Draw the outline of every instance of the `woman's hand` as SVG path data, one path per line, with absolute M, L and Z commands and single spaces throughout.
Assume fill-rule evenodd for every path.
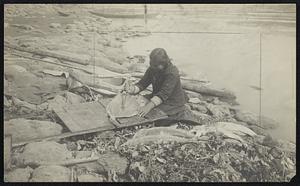
M 143 117 L 149 113 L 155 106 L 153 102 L 150 101 L 148 104 L 140 108 L 139 112 L 138 110 L 138 115 L 141 117 Z
M 124 86 L 123 90 L 130 94 L 134 94 L 135 92 L 135 85 L 130 84 L 132 83 L 126 82 Z

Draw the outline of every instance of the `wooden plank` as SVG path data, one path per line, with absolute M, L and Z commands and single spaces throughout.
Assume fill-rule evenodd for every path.
M 88 158 L 73 159 L 69 159 L 64 161 L 52 163 L 43 163 L 40 165 L 55 165 L 66 166 L 70 166 L 83 163 L 93 162 L 98 160 L 100 158 L 98 157 L 90 157 Z
M 159 109 L 155 108 L 146 115 L 147 118 L 142 118 L 138 116 L 136 116 L 129 118 L 121 118 L 117 119 L 120 124 L 119 124 L 118 128 L 124 128 L 138 125 L 142 125 L 148 123 L 149 123 L 160 120 L 168 118 L 168 117 L 164 112 Z
M 66 106 L 62 108 L 54 108 L 54 112 L 58 115 L 70 131 L 74 132 L 81 131 L 89 129 L 99 128 L 99 127 L 112 125 L 112 124 L 109 120 L 105 109 L 100 103 L 96 101 L 97 102 L 90 102 L 71 105 Z

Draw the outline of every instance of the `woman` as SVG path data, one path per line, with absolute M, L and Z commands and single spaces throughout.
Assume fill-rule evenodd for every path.
M 169 116 L 169 120 L 195 120 L 195 119 L 191 111 L 185 105 L 188 100 L 187 96 L 181 85 L 180 77 L 179 72 L 176 66 L 172 64 L 165 50 L 161 48 L 156 48 L 151 52 L 150 57 L 150 67 L 146 71 L 144 75 L 139 82 L 134 85 L 130 84 L 125 86 L 125 91 L 131 94 L 137 94 L 147 88 L 151 83 L 153 88 L 152 94 L 145 96 L 151 101 L 139 110 L 139 114 L 142 118 L 148 113 L 155 107 L 157 107 L 163 111 Z

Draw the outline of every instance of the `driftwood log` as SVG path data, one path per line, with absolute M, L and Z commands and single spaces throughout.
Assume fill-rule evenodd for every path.
M 181 77 L 181 81 L 183 89 L 194 92 L 200 93 L 200 94 L 213 96 L 223 98 L 230 100 L 235 100 L 236 98 L 236 97 L 233 92 L 226 90 L 220 90 L 208 87 L 204 85 L 208 83 L 208 82 L 204 80 L 203 81 L 201 80 L 188 79 L 188 78 Z M 137 78 L 141 78 L 143 76 L 141 73 L 137 73 L 133 75 L 133 76 Z
M 9 42 L 5 42 L 5 47 L 15 50 L 29 53 L 37 55 L 50 57 L 55 58 L 66 61 L 79 64 L 82 65 L 89 65 L 90 63 L 90 61 L 72 57 L 47 51 L 40 50 L 31 48 L 27 48 L 18 46 L 10 43 Z M 129 72 L 128 69 L 123 66 L 112 62 L 108 59 L 104 58 L 100 58 L 96 57 L 95 61 L 95 65 L 99 66 L 111 71 L 119 73 L 127 73 Z M 90 71 L 93 70 L 90 68 L 88 69 L 84 69 Z M 62 62 L 62 66 L 64 65 Z
M 220 97 L 230 99 L 236 99 L 236 96 L 231 91 L 225 90 L 220 90 L 211 88 L 206 86 L 200 85 L 198 85 L 194 83 L 190 83 L 187 81 L 186 81 L 182 83 L 183 90 L 184 89 L 200 93 L 200 94 L 209 95 L 217 97 Z
M 89 63 L 89 61 L 71 57 L 69 56 L 64 55 L 51 52 L 47 51 L 39 50 L 40 49 L 27 48 L 15 45 L 8 42 L 5 42 L 5 47 L 20 51 L 31 53 L 36 55 L 45 56 L 51 57 L 64 60 L 84 65 L 88 65 Z

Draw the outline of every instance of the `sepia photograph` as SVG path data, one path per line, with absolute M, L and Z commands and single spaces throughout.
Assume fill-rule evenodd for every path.
M 3 140 L 4 182 L 209 182 L 290 182 L 295 179 L 296 171 L 296 4 L 275 4 L 4 4 L 4 48 Z

